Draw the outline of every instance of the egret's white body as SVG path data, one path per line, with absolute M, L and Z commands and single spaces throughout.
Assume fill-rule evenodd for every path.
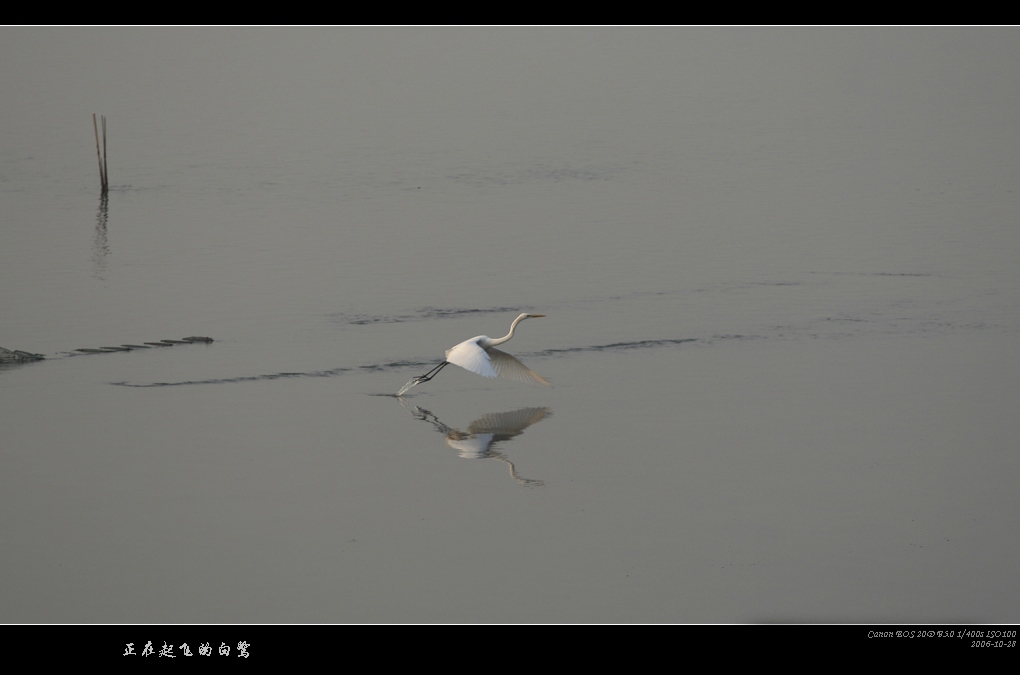
M 474 373 L 490 378 L 499 376 L 515 380 L 550 386 L 549 382 L 526 367 L 519 359 L 494 347 L 506 342 L 512 338 L 519 323 L 525 319 L 545 317 L 545 314 L 534 314 L 522 313 L 512 323 L 508 334 L 501 338 L 493 338 L 483 335 L 477 336 L 458 344 L 446 351 L 446 360 L 427 374 L 412 379 L 397 395 L 401 395 L 413 386 L 429 380 L 450 362 Z
M 486 377 L 503 377 L 515 380 L 535 383 L 550 386 L 546 380 L 526 367 L 521 361 L 509 354 L 494 347 L 505 342 L 513 337 L 517 325 L 525 319 L 542 317 L 545 315 L 524 313 L 518 316 L 512 324 L 509 332 L 506 336 L 496 339 L 483 335 L 477 336 L 461 343 L 446 351 L 446 360 L 467 370 Z

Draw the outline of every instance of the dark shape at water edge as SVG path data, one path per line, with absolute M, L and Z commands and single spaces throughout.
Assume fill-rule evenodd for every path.
M 23 363 L 37 361 L 45 359 L 45 355 L 18 350 L 9 350 L 0 346 L 0 364 L 17 363 Z

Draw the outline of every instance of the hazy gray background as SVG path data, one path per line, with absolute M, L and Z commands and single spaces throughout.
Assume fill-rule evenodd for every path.
M 1020 586 L 1017 580 L 1020 281 L 1018 215 L 1020 40 L 1016 29 L 437 28 L 433 29 L 0 28 L 0 346 L 48 354 L 44 362 L 0 369 L 0 622 L 706 622 L 819 621 L 1017 622 Z M 523 324 L 507 349 L 556 385 L 550 389 L 479 377 L 451 366 L 402 401 L 387 395 L 440 361 L 445 349 L 476 334 L 502 335 L 521 310 L 549 315 Z M 71 357 L 73 349 L 207 334 L 215 344 Z M 100 203 L 91 113 L 107 115 L 111 190 L 105 210 Z M 524 418 L 532 424 L 487 440 L 478 420 Z

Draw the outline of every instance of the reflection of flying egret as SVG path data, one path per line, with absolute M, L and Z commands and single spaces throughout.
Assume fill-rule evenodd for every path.
M 509 441 L 522 433 L 527 428 L 552 414 L 548 408 L 526 408 L 500 413 L 488 413 L 471 422 L 465 432 L 452 428 L 442 422 L 431 412 L 418 406 L 413 406 L 412 414 L 418 419 L 430 422 L 445 438 L 446 444 L 457 451 L 460 457 L 466 459 L 493 459 L 506 463 L 512 478 L 520 484 L 527 487 L 537 487 L 543 485 L 545 481 L 523 478 L 517 474 L 515 465 L 501 452 L 495 448 L 497 443 Z M 408 407 L 401 398 L 401 403 Z
M 467 340 L 446 351 L 446 360 L 424 375 L 413 378 L 398 393 L 398 397 L 414 386 L 430 380 L 445 366 L 452 363 L 477 374 L 490 378 L 499 376 L 520 381 L 531 382 L 549 386 L 549 382 L 526 367 L 523 363 L 513 356 L 494 348 L 511 339 L 518 324 L 525 319 L 545 317 L 545 314 L 534 314 L 522 313 L 513 322 L 507 335 L 497 339 L 482 335 Z

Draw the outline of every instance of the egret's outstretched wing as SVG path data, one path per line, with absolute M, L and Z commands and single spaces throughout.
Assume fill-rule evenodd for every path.
M 497 375 L 506 378 L 524 382 L 530 382 L 547 386 L 551 386 L 549 382 L 528 368 L 517 358 L 495 348 L 491 347 L 484 351 L 488 354 L 491 365 Z
M 446 351 L 446 357 L 447 361 L 472 372 L 487 377 L 496 377 L 498 374 L 490 360 L 489 354 L 477 343 L 481 336 L 463 342 Z

